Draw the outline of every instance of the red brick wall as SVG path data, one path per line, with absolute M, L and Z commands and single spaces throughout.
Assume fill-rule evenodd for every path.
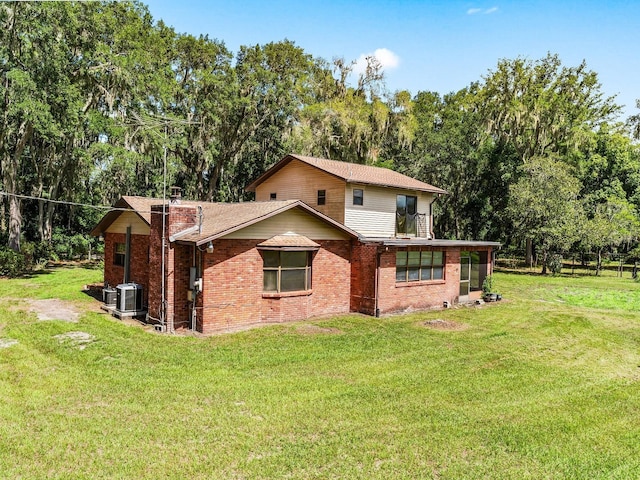
M 130 252 L 130 277 L 129 281 L 143 285 L 144 304 L 146 305 L 148 301 L 149 283 L 149 237 L 145 235 L 138 235 L 132 234 L 130 238 L 131 239 Z M 126 235 L 119 233 L 110 233 L 106 232 L 104 236 L 105 249 L 104 254 L 104 281 L 113 287 L 123 282 L 124 278 L 124 266 L 114 265 L 115 249 L 115 243 L 126 243 Z
M 375 315 L 375 285 L 377 245 L 371 244 L 363 244 L 359 242 L 354 242 L 352 249 L 351 286 L 351 298 L 350 305 L 351 311 L 363 313 L 370 315 Z
M 312 290 L 303 294 L 291 293 L 278 295 L 270 294 L 263 294 L 263 262 L 259 251 L 255 246 L 263 240 L 219 240 L 214 242 L 214 253 L 204 255 L 203 333 L 262 322 L 281 322 L 308 318 L 313 316 L 343 313 L 349 312 L 350 288 L 350 241 L 318 241 L 323 247 L 313 256 L 312 269 Z
M 442 248 L 434 247 L 430 249 L 445 251 L 445 280 L 437 281 L 396 283 L 395 277 L 396 247 L 391 247 L 381 255 L 381 264 L 379 294 L 379 306 L 381 313 L 394 312 L 409 310 L 442 307 L 445 300 L 451 304 L 457 303 L 459 299 L 460 263 L 460 254 L 461 248 L 457 247 Z M 473 247 L 467 249 L 475 251 L 488 251 L 487 272 L 491 274 L 491 247 Z
M 457 302 L 459 294 L 460 262 L 460 248 L 435 248 L 431 250 L 444 251 L 445 257 L 445 279 L 422 282 L 416 282 L 396 283 L 396 255 L 397 247 L 389 247 L 389 250 L 382 253 L 381 257 L 379 295 L 379 306 L 381 313 L 395 312 L 407 310 L 435 308 L 443 306 L 443 302 L 447 301 L 451 304 Z
M 152 319 L 159 319 L 160 315 L 161 301 L 161 269 L 162 259 L 161 255 L 162 241 L 162 206 L 153 206 L 151 210 L 150 238 L 149 243 L 150 247 L 149 270 L 149 282 L 151 286 L 149 291 L 148 314 Z
M 173 252 L 173 269 L 168 272 L 173 278 L 171 291 L 166 293 L 173 298 L 172 306 L 173 304 L 173 324 L 175 329 L 190 328 L 191 324 L 191 302 L 188 298 L 188 291 L 190 290 L 189 279 L 190 267 L 194 266 L 193 250 L 193 246 L 187 245 L 173 244 L 169 247 Z M 168 319 L 172 318 L 168 316 Z
M 198 222 L 197 209 L 196 207 L 177 204 L 170 204 L 168 210 L 168 219 L 167 224 L 168 236 L 173 235 L 190 227 L 195 226 Z

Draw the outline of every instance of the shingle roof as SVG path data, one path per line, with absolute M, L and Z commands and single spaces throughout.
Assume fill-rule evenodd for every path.
M 217 203 L 180 200 L 180 206 L 201 207 L 203 215 L 202 229 L 187 229 L 174 235 L 171 241 L 194 242 L 200 245 L 248 226 L 292 208 L 299 208 L 353 237 L 357 239 L 357 233 L 317 211 L 298 200 L 258 202 L 226 203 Z M 162 205 L 162 199 L 144 197 L 124 196 L 116 203 L 113 210 L 107 213 L 91 233 L 96 236 L 105 231 L 109 226 L 121 213 L 122 209 L 130 209 L 136 212 L 148 225 L 151 221 L 151 207 L 155 205 Z
M 395 171 L 385 168 L 357 164 L 294 154 L 290 154 L 285 157 L 245 188 L 249 191 L 254 191 L 257 186 L 279 170 L 293 160 L 298 160 L 344 180 L 349 183 L 373 185 L 446 194 L 446 191 Z
M 134 212 L 149 226 L 151 222 L 151 205 L 162 204 L 162 199 L 134 196 L 122 196 L 115 204 L 112 210 L 108 212 L 92 230 L 90 233 L 93 236 L 100 236 L 110 226 L 123 211 L 130 210 Z
M 197 231 L 185 232 L 185 234 L 177 234 L 175 238 L 180 241 L 202 243 L 225 235 L 297 206 L 302 203 L 296 200 L 281 201 L 255 202 L 231 203 L 181 202 L 182 205 L 201 206 L 203 213 L 202 233 Z
M 279 248 L 283 247 L 300 248 L 318 248 L 321 246 L 312 240 L 305 236 L 289 232 L 284 234 L 274 236 L 256 246 L 266 248 Z

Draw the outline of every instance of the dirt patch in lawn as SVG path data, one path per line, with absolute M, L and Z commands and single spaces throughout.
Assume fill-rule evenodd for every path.
M 344 333 L 340 329 L 331 327 L 321 327 L 316 325 L 310 324 L 304 324 L 295 327 L 297 333 L 304 335 L 335 335 Z
M 0 349 L 3 348 L 7 348 L 12 346 L 18 344 L 18 341 L 13 339 L 4 339 L 0 338 Z
M 35 313 L 40 321 L 57 320 L 76 323 L 80 316 L 80 311 L 72 303 L 57 299 L 46 299 L 42 300 L 29 300 L 29 310 Z
M 435 319 L 433 320 L 429 320 L 422 323 L 423 326 L 436 330 L 460 331 L 465 330 L 469 328 L 469 324 L 459 323 L 454 321 L 439 319 Z
M 53 336 L 62 344 L 66 344 L 72 347 L 77 348 L 80 350 L 84 350 L 88 344 L 92 343 L 95 339 L 95 337 L 87 332 L 77 331 L 73 331 Z

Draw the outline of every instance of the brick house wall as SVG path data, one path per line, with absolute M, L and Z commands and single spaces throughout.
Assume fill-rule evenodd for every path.
M 397 247 L 389 247 L 388 251 L 384 251 L 381 256 L 380 263 L 379 290 L 379 300 L 378 305 L 381 313 L 386 313 L 442 307 L 445 300 L 451 304 L 456 303 L 459 297 L 460 263 L 460 248 L 431 248 L 436 251 L 444 251 L 445 263 L 444 280 L 436 280 L 421 282 L 408 282 L 404 283 L 396 282 L 396 257 Z M 423 250 L 429 250 L 430 248 L 423 248 Z
M 171 244 L 170 248 L 173 252 L 173 270 L 171 273 L 173 276 L 172 291 L 167 293 L 171 295 L 173 309 L 171 313 L 173 316 L 173 325 L 175 329 L 186 329 L 191 327 L 191 315 L 192 303 L 188 296 L 190 288 L 189 279 L 189 272 L 194 263 L 193 254 L 194 247 L 190 245 Z
M 204 333 L 263 322 L 280 322 L 304 319 L 315 316 L 348 313 L 350 309 L 350 240 L 316 241 L 322 246 L 315 254 L 312 261 L 312 290 L 305 292 L 293 292 L 277 294 L 263 292 L 263 259 L 256 245 L 265 239 L 247 240 L 229 240 L 221 239 L 214 242 L 214 253 L 204 253 L 202 300 L 198 300 L 202 313 L 202 318 L 199 317 L 199 328 Z
M 422 247 L 423 250 L 443 251 L 445 256 L 445 264 L 444 279 L 420 282 L 396 282 L 396 252 L 400 249 L 394 246 L 382 247 L 372 244 L 356 243 L 353 248 L 351 279 L 352 283 L 351 310 L 375 316 L 376 254 L 380 248 L 380 266 L 378 292 L 378 307 L 381 313 L 386 313 L 442 307 L 445 301 L 451 304 L 457 303 L 459 299 L 460 277 L 460 247 Z M 469 247 L 470 250 L 487 252 L 487 262 L 484 266 L 488 275 L 491 273 L 491 247 Z
M 176 204 L 170 204 L 166 206 L 167 221 L 165 227 L 165 274 L 166 322 L 176 328 L 186 328 L 190 325 L 191 313 L 191 304 L 187 297 L 189 288 L 189 270 L 193 263 L 193 247 L 169 242 L 169 237 L 174 234 L 197 224 L 197 211 L 195 207 Z M 151 208 L 152 213 L 151 218 L 149 248 L 150 246 L 149 265 L 149 283 L 154 286 L 149 293 L 149 306 L 148 310 L 151 322 L 156 322 L 160 319 L 162 295 L 162 205 L 156 205 Z
M 129 281 L 143 285 L 143 299 L 144 305 L 148 305 L 149 281 L 149 263 L 150 249 L 149 236 L 145 235 L 132 234 L 130 237 L 130 276 Z M 115 251 L 115 247 L 116 243 L 126 243 L 126 235 L 121 233 L 115 233 L 105 232 L 104 237 L 104 282 L 113 288 L 117 285 L 123 283 L 124 277 L 124 266 L 114 265 Z
M 351 294 L 350 307 L 351 311 L 363 313 L 369 315 L 375 315 L 375 281 L 378 245 L 372 244 L 365 244 L 358 242 L 354 242 L 352 249 L 351 288 Z

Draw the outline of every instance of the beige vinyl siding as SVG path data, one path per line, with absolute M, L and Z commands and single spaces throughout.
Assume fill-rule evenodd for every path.
M 347 239 L 348 237 L 345 233 L 331 226 L 303 211 L 298 209 L 292 209 L 284 212 L 232 233 L 223 237 L 225 239 L 266 239 L 289 232 L 305 236 L 313 240 L 338 240 Z
M 300 200 L 315 209 L 341 223 L 344 223 L 344 200 L 345 182 L 312 166 L 297 160 L 293 160 L 280 170 L 256 187 L 256 201 L 270 201 L 270 193 L 276 193 L 276 200 Z M 317 205 L 317 196 L 318 190 L 326 190 L 326 205 Z
M 352 184 L 348 186 L 345 193 L 345 225 L 363 235 L 373 237 L 395 237 L 396 197 L 399 194 L 417 196 L 417 213 L 427 214 L 427 231 L 430 227 L 429 214 L 429 205 L 432 200 L 432 194 L 428 193 L 374 186 L 369 185 L 365 186 Z M 363 206 L 353 205 L 353 189 L 364 189 Z
M 131 226 L 131 233 L 138 235 L 150 235 L 150 228 L 136 213 L 130 212 L 123 212 L 118 217 L 109 227 L 105 232 L 112 233 L 126 233 L 127 227 Z

